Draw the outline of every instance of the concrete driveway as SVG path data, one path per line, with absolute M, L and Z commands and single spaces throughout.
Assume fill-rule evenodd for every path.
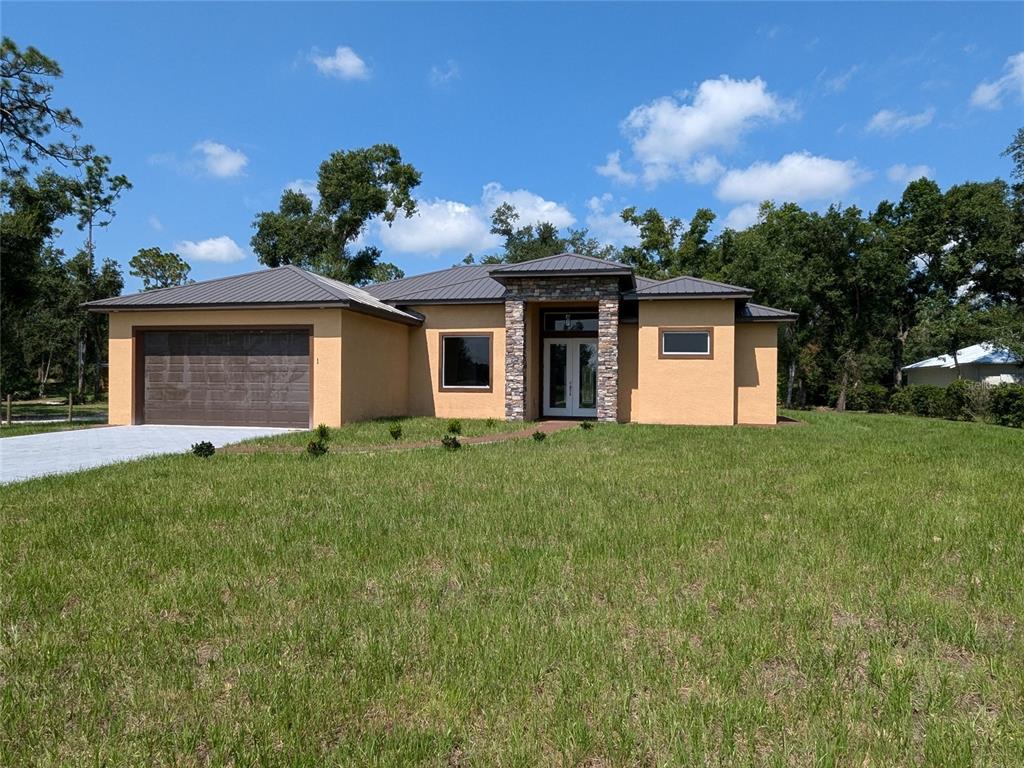
M 184 426 L 139 425 L 91 428 L 61 432 L 54 432 L 0 439 L 0 484 L 52 474 L 61 474 L 154 455 L 186 452 L 196 442 L 206 440 L 218 447 L 252 438 L 285 433 L 293 430 L 278 428 Z

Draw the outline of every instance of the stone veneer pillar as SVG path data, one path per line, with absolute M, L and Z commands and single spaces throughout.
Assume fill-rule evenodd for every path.
M 597 383 L 597 420 L 605 422 L 617 422 L 618 389 L 619 317 L 619 296 L 601 297 L 598 304 L 598 360 Z
M 525 300 L 507 299 L 505 303 L 505 419 L 512 421 L 520 421 L 525 419 Z

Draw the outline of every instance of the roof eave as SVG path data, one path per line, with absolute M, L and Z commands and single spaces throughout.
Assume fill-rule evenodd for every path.
M 627 294 L 623 294 L 622 298 L 626 300 L 667 300 L 690 299 L 750 299 L 754 295 L 751 293 L 719 293 L 721 292 L 709 293 L 704 292 L 698 293 L 670 293 L 648 294 L 637 292 L 632 292 Z

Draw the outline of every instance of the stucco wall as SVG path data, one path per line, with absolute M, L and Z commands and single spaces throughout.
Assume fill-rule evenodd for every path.
M 623 422 L 633 421 L 632 405 L 638 382 L 638 324 L 620 323 L 618 336 L 619 340 L 618 375 L 619 379 L 618 388 L 618 421 Z
M 110 314 L 109 353 L 109 424 L 133 424 L 134 364 L 133 327 L 172 326 L 248 326 L 313 325 L 313 424 L 325 423 L 331 426 L 340 426 L 342 417 L 341 376 L 341 339 L 342 311 L 338 309 L 291 309 L 259 310 L 196 310 L 115 312 Z
M 774 323 L 739 323 L 735 327 L 736 422 L 740 424 L 775 424 L 777 420 L 777 354 L 778 326 Z
M 387 417 L 405 415 L 408 408 L 408 356 L 409 326 L 392 322 L 351 311 L 342 311 L 342 419 L 344 423 Z
M 644 423 L 721 425 L 733 425 L 735 416 L 734 347 L 734 300 L 663 300 L 639 302 L 639 324 L 637 342 L 637 385 L 631 396 L 630 411 L 632 421 Z M 659 358 L 659 329 L 665 327 L 713 328 L 713 356 L 709 359 L 683 358 Z
M 410 328 L 408 358 L 408 391 L 409 415 L 454 418 L 505 418 L 505 337 L 503 304 L 480 305 L 423 305 L 411 307 L 426 317 L 423 326 Z M 490 391 L 440 391 L 440 333 L 489 332 L 493 334 L 491 368 L 492 387 Z

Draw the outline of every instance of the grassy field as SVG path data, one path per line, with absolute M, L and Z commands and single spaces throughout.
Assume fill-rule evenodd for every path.
M 103 422 L 75 422 L 71 423 L 65 422 L 21 424 L 16 422 L 11 425 L 4 424 L 0 425 L 0 438 L 14 437 L 47 432 L 65 431 L 71 429 L 78 429 L 103 426 Z
M 281 453 L 162 458 L 0 488 L 0 765 L 87 764 L 473 766 L 849 765 L 1006 766 L 1024 762 L 1024 431 L 907 417 L 807 413 L 805 425 L 774 429 L 608 426 L 489 446 L 312 457 Z
M 330 430 L 330 446 L 336 450 L 358 449 L 377 447 L 392 447 L 439 440 L 448 432 L 449 420 L 445 419 L 422 417 L 377 420 L 347 425 L 343 428 Z M 496 420 L 464 420 L 458 420 L 462 437 L 477 437 L 527 429 L 532 426 L 532 422 L 515 423 Z M 305 447 L 313 436 L 310 432 L 294 432 L 286 435 L 249 440 L 241 445 L 271 448 L 283 446 Z M 388 431 L 393 423 L 402 427 L 402 436 L 396 441 Z

